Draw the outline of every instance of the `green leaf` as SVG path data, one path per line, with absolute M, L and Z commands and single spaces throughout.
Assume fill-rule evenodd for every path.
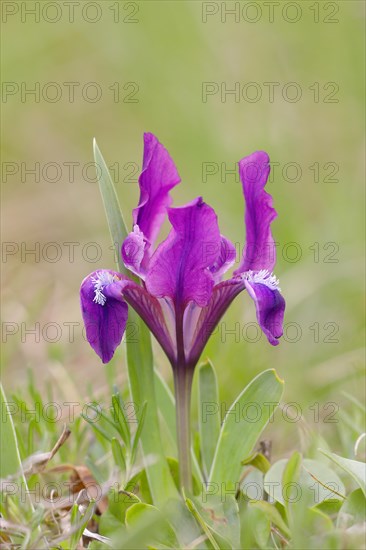
M 138 424 L 138 426 L 134 436 L 132 447 L 131 456 L 131 463 L 133 464 L 135 460 L 137 452 L 138 446 L 139 441 L 140 441 L 142 430 L 143 430 L 146 413 L 147 408 L 147 404 L 146 401 L 143 405 L 142 411 L 140 417 Z
M 209 478 L 210 483 L 218 484 L 225 487 L 227 491 L 235 489 L 239 481 L 242 466 L 241 462 L 249 456 L 255 444 L 279 403 L 283 390 L 283 382 L 278 377 L 274 369 L 270 369 L 257 376 L 243 391 L 232 405 L 227 413 L 222 426 Z
M 219 397 L 216 373 L 212 364 L 209 360 L 198 367 L 198 384 L 199 428 L 201 447 L 201 454 L 203 468 L 207 479 L 213 460 L 216 447 L 220 432 L 220 418 Z
M 307 503 L 307 506 L 314 506 L 325 500 L 343 499 L 345 491 L 344 485 L 336 473 L 323 463 L 312 459 L 304 459 L 296 482 L 288 482 L 285 486 L 283 477 L 288 461 L 287 459 L 281 459 L 274 464 L 265 476 L 264 485 L 266 492 L 277 501 L 284 505 L 286 502 L 295 503 L 301 501 Z
M 263 454 L 259 452 L 255 452 L 247 458 L 242 461 L 242 465 L 249 465 L 253 466 L 263 473 L 265 474 L 270 469 L 271 465 L 269 461 Z
M 20 455 L 17 443 L 16 435 L 12 418 L 12 411 L 6 399 L 2 384 L 0 382 L 0 405 L 1 411 L 0 450 L 0 478 L 4 479 L 11 475 L 13 475 L 22 472 L 22 468 Z
M 220 547 L 207 524 L 200 514 L 197 508 L 192 500 L 186 497 L 185 501 L 188 509 L 201 527 L 208 539 L 214 549 L 215 550 L 220 550 Z
M 125 444 L 129 448 L 130 446 L 130 430 L 128 420 L 123 410 L 123 403 L 120 395 L 121 394 L 117 393 L 112 396 L 112 415 L 116 428 Z
M 116 438 L 112 438 L 111 442 L 112 452 L 116 464 L 120 469 L 122 471 L 126 471 L 126 461 L 123 449 L 120 443 Z
M 100 415 L 97 423 L 94 419 L 89 418 L 87 414 L 83 412 L 81 413 L 81 417 L 90 425 L 95 432 L 99 433 L 102 437 L 108 441 L 111 441 L 117 431 L 116 427 L 106 413 L 96 406 L 89 404 L 88 408 Z M 103 426 L 103 421 L 105 421 Z
M 207 533 L 206 527 L 210 530 L 220 548 L 240 548 L 240 524 L 238 503 L 233 495 L 210 494 L 203 492 L 200 497 L 191 497 L 188 506 L 194 506 L 196 520 L 199 515 L 199 522 L 201 526 L 205 525 L 204 531 Z
M 119 529 L 123 527 L 125 520 L 125 515 L 128 508 L 134 504 L 140 502 L 140 499 L 133 493 L 125 491 L 119 491 L 115 488 L 111 488 L 108 494 L 108 509 L 101 515 L 99 523 L 99 534 L 106 536 L 111 536 Z
M 250 502 L 242 518 L 241 533 L 241 540 L 243 548 L 257 548 L 265 550 L 269 548 L 268 542 L 271 530 L 271 522 L 269 517 L 266 513 L 266 511 L 258 507 L 254 507 Z
M 128 232 L 125 224 L 123 218 L 114 185 L 107 166 L 95 139 L 94 138 L 93 145 L 94 156 L 97 172 L 97 176 L 99 180 L 99 186 L 105 210 L 113 246 L 115 247 L 117 256 L 117 264 L 120 272 L 129 275 L 129 273 L 123 264 L 121 256 L 119 252 L 123 241 L 127 237 Z
M 324 455 L 340 467 L 350 475 L 356 482 L 362 490 L 366 497 L 366 466 L 364 462 L 357 461 L 345 458 L 338 455 L 334 453 L 329 452 L 325 450 L 319 449 Z
M 177 548 L 179 545 L 174 531 L 172 527 L 161 512 L 156 507 L 143 503 L 136 503 L 129 507 L 126 512 L 126 526 L 134 531 L 139 530 L 144 527 L 144 524 L 153 520 L 154 528 L 151 538 L 148 542 L 150 547 L 152 543 L 165 545 L 169 548 Z
M 350 493 L 347 498 L 342 505 L 337 518 L 337 527 L 342 529 L 346 529 L 354 525 L 359 524 L 364 524 L 366 521 L 366 499 L 362 489 L 357 489 Z
M 84 513 L 80 513 L 78 504 L 74 503 L 71 509 L 71 528 L 73 532 L 70 538 L 70 550 L 76 550 L 83 532 L 87 525 L 93 514 L 94 509 L 95 505 L 93 501 L 91 501 L 88 506 Z
M 299 452 L 295 451 L 287 462 L 284 469 L 282 477 L 283 496 L 286 506 L 292 502 L 296 499 L 296 495 L 298 483 L 301 471 L 302 457 Z
M 124 490 L 133 492 L 138 494 L 140 499 L 144 502 L 149 504 L 153 504 L 152 498 L 145 468 L 142 468 L 129 479 L 127 484 Z
M 264 495 L 264 474 L 259 470 L 255 468 L 247 468 L 243 473 L 241 477 L 240 486 L 240 491 L 237 496 L 243 496 L 245 501 L 249 500 L 249 501 L 262 499 Z
M 278 510 L 271 504 L 265 501 L 251 501 L 249 505 L 253 508 L 258 508 L 264 511 L 268 518 L 275 526 L 279 528 L 285 537 L 290 538 L 291 534 L 289 529 L 286 524 Z
M 100 535 L 110 537 L 114 535 L 118 530 L 123 528 L 125 524 L 119 520 L 107 509 L 101 516 L 99 522 L 99 527 L 98 531 Z
M 325 501 L 318 503 L 315 507 L 327 515 L 331 517 L 336 517 L 344 501 L 340 500 L 323 500 Z
M 159 548 L 181 548 L 174 531 L 168 520 L 169 516 L 164 509 L 162 512 L 155 507 L 144 503 L 136 503 L 129 507 L 125 514 L 126 526 L 122 527 L 111 535 L 113 543 L 113 548 L 117 549 L 126 548 L 133 550 L 140 550 L 144 548 L 156 549 Z M 187 532 L 188 540 L 193 540 L 190 532 Z M 205 548 L 205 546 L 200 547 Z
M 128 508 L 133 504 L 140 502 L 140 500 L 138 496 L 132 492 L 126 491 L 119 491 L 113 487 L 109 492 L 108 497 L 108 509 L 120 522 L 125 522 L 125 514 Z
M 151 346 L 151 339 L 149 331 L 137 314 L 130 307 L 129 314 L 129 320 L 137 324 L 139 337 L 136 342 L 127 342 L 127 357 L 130 389 L 136 412 L 139 413 L 142 409 L 144 402 L 147 402 L 144 429 L 141 434 L 141 440 L 143 451 L 146 461 L 146 471 L 154 504 L 160 505 L 168 498 L 172 498 L 178 494 L 170 473 L 166 459 L 164 455 L 160 433 L 154 383 L 153 360 Z

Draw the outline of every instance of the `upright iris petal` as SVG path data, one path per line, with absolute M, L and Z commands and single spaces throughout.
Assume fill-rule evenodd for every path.
M 246 244 L 240 265 L 234 274 L 242 276 L 249 294 L 255 302 L 258 322 L 269 341 L 273 345 L 278 345 L 278 339 L 283 333 L 282 325 L 285 306 L 285 302 L 280 293 L 277 280 L 271 273 L 276 261 L 276 250 L 271 231 L 271 222 L 278 216 L 272 205 L 272 197 L 264 190 L 270 171 L 269 158 L 266 152 L 259 151 L 239 161 L 239 169 L 246 206 L 245 216 L 246 232 Z
M 134 274 L 144 278 L 148 261 L 152 253 L 152 249 L 158 233 L 164 221 L 168 207 L 171 203 L 170 190 L 180 182 L 180 178 L 174 163 L 168 152 L 153 134 L 145 132 L 144 137 L 143 167 L 139 179 L 140 195 L 139 204 L 133 211 L 133 220 L 134 226 L 133 230 L 124 241 L 121 252 L 124 263 Z
M 181 181 L 178 172 L 172 159 L 167 151 L 152 133 L 144 133 L 144 142 L 143 168 L 139 178 L 140 194 L 139 204 L 133 211 L 133 219 L 134 225 L 137 225 L 147 241 L 152 247 L 166 215 L 167 208 L 171 203 L 171 198 L 168 192 Z
M 211 296 L 214 283 L 214 279 L 209 269 L 218 259 L 220 252 L 220 243 L 221 239 L 217 222 L 217 217 L 213 209 L 209 206 L 199 197 L 186 206 L 178 208 L 169 208 L 168 213 L 172 228 L 166 240 L 160 244 L 150 261 L 146 284 L 147 290 L 156 297 L 168 297 L 177 305 L 184 308 L 191 300 L 200 306 L 206 306 Z
M 276 218 L 277 214 L 272 205 L 272 197 L 264 190 L 270 171 L 269 159 L 268 154 L 262 151 L 258 151 L 249 156 L 242 159 L 239 163 L 239 170 L 246 206 L 245 216 L 246 234 L 246 244 L 240 265 L 235 274 L 243 273 L 249 270 L 257 270 L 266 269 L 271 272 L 276 262 L 276 250 L 270 227 L 272 221 Z

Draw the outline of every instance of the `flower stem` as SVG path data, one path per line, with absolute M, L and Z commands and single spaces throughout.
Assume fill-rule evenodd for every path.
M 184 363 L 176 365 L 174 372 L 174 380 L 176 404 L 176 418 L 177 436 L 178 450 L 179 472 L 180 486 L 192 493 L 191 446 L 190 413 L 191 392 L 193 373 L 193 368 L 189 368 Z

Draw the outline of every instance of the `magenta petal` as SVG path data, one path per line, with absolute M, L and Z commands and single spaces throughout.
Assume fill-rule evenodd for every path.
M 150 133 L 144 133 L 144 142 L 143 168 L 139 178 L 140 194 L 139 204 L 133 211 L 133 215 L 134 225 L 138 225 L 148 243 L 152 247 L 166 214 L 166 209 L 171 203 L 171 198 L 168 192 L 181 181 L 173 161 L 167 151 L 154 135 Z
M 144 279 L 144 271 L 141 265 L 143 260 L 146 244 L 144 236 L 136 224 L 133 231 L 127 236 L 122 245 L 121 252 L 122 257 L 125 267 L 138 276 Z
M 210 266 L 210 270 L 214 277 L 215 283 L 218 283 L 226 272 L 234 264 L 236 257 L 236 250 L 234 244 L 223 236 L 221 236 L 220 249 L 220 253 L 217 259 L 214 264 Z
M 176 307 L 183 308 L 191 301 L 202 307 L 206 305 L 211 297 L 214 279 L 209 269 L 218 259 L 220 252 L 220 243 L 221 239 L 217 222 L 217 217 L 213 209 L 209 206 L 199 197 L 187 205 L 179 208 L 169 208 L 168 213 L 172 228 L 166 240 L 160 244 L 150 261 L 146 282 L 147 290 L 156 297 L 166 297 L 172 299 Z
M 278 345 L 278 339 L 283 335 L 283 322 L 285 307 L 285 300 L 278 289 L 272 289 L 264 284 L 250 282 L 245 280 L 245 285 L 249 294 L 255 302 L 258 322 L 262 330 L 265 334 L 269 342 L 273 345 Z
M 202 308 L 201 312 L 197 321 L 194 334 L 190 344 L 190 348 L 188 360 L 191 364 L 196 364 L 210 336 L 220 320 L 236 296 L 246 288 L 242 277 L 234 277 L 216 285 L 213 290 L 212 295 L 206 307 Z
M 142 286 L 130 280 L 126 280 L 123 286 L 123 295 L 128 304 L 132 307 L 143 320 L 155 337 L 163 349 L 170 361 L 175 360 L 176 354 L 176 347 L 170 336 L 163 310 L 159 301 L 145 290 Z
M 276 261 L 276 250 L 270 227 L 271 222 L 276 218 L 277 214 L 272 205 L 272 197 L 264 190 L 270 170 L 269 159 L 268 154 L 262 151 L 258 151 L 249 156 L 242 159 L 239 163 L 239 169 L 246 206 L 245 216 L 246 232 L 246 243 L 241 264 L 234 274 L 239 274 L 251 270 L 255 271 L 265 269 L 272 271 Z
M 80 291 L 81 309 L 86 331 L 86 337 L 91 346 L 101 359 L 103 363 L 108 363 L 114 355 L 115 350 L 121 342 L 126 326 L 128 315 L 128 307 L 121 294 L 121 276 L 113 271 L 101 270 L 93 273 L 83 280 Z M 99 281 L 99 295 L 95 284 Z M 106 283 L 103 287 L 102 281 Z

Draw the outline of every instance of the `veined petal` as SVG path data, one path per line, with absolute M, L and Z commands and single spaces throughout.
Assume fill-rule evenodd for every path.
M 146 245 L 146 241 L 143 234 L 138 225 L 135 225 L 133 231 L 126 238 L 122 244 L 121 253 L 124 264 L 129 270 L 144 280 L 144 270 L 141 265 L 143 260 Z
M 123 285 L 123 296 L 127 302 L 138 314 L 143 320 L 154 335 L 168 357 L 172 362 L 176 357 L 176 345 L 171 338 L 166 318 L 160 301 L 146 291 L 143 287 L 132 281 L 127 278 Z
M 246 288 L 242 277 L 238 276 L 222 282 L 216 285 L 213 290 L 210 300 L 206 307 L 202 308 L 198 319 L 196 323 L 194 334 L 190 339 L 190 349 L 187 355 L 189 363 L 196 364 L 210 336 L 216 327 L 218 323 L 236 296 Z
M 190 335 L 189 348 L 187 355 L 189 363 L 196 364 L 210 336 L 232 302 L 240 292 L 246 289 L 254 300 L 256 305 L 258 323 L 272 345 L 278 345 L 278 339 L 283 335 L 283 319 L 285 307 L 285 302 L 278 287 L 278 280 L 266 270 L 258 272 L 248 272 L 242 275 L 235 276 L 214 286 L 211 298 L 207 306 L 201 309 L 195 328 L 194 335 Z
M 133 217 L 134 225 L 138 225 L 150 247 L 152 247 L 166 214 L 166 209 L 171 203 L 171 198 L 168 192 L 181 181 L 176 168 L 172 159 L 167 151 L 154 135 L 150 133 L 144 133 L 144 142 L 143 168 L 139 178 L 140 194 L 139 204 L 133 211 Z
M 185 206 L 178 208 L 168 208 L 168 215 L 172 228 L 166 240 L 160 244 L 150 261 L 149 268 L 146 279 L 147 290 L 156 297 L 169 297 L 175 305 L 183 310 L 190 300 L 202 307 L 206 305 L 211 297 L 214 280 L 209 267 L 217 262 L 220 252 L 220 235 L 216 215 L 213 209 L 209 206 L 200 197 Z
M 82 313 L 86 329 L 87 340 L 105 364 L 110 361 L 124 334 L 128 315 L 128 303 L 137 312 L 157 339 L 170 359 L 175 357 L 175 347 L 169 334 L 162 308 L 158 300 L 152 296 L 142 287 L 121 274 L 107 270 L 99 270 L 86 277 L 82 283 L 80 292 Z
M 128 307 L 121 294 L 121 283 L 122 275 L 112 271 L 100 270 L 91 274 L 83 280 L 80 291 L 81 309 L 86 331 L 87 340 L 101 359 L 103 363 L 108 363 L 111 359 L 123 336 L 128 318 Z
M 239 274 L 251 270 L 258 270 L 265 269 L 272 271 L 276 261 L 276 250 L 270 227 L 271 222 L 276 218 L 277 214 L 272 205 L 272 197 L 264 190 L 270 170 L 269 159 L 268 154 L 262 151 L 258 151 L 249 156 L 242 159 L 239 163 L 239 169 L 246 206 L 245 216 L 246 234 L 246 243 L 241 264 L 234 274 Z
M 234 245 L 227 239 L 221 235 L 220 249 L 220 253 L 215 263 L 210 266 L 210 270 L 214 277 L 215 283 L 218 283 L 227 270 L 235 263 L 236 255 L 236 250 Z
M 193 340 L 196 332 L 197 324 L 201 315 L 202 308 L 192 301 L 186 306 L 183 317 L 183 323 L 184 347 L 185 357 L 188 358 L 193 344 Z
M 248 274 L 244 280 L 245 286 L 249 294 L 255 303 L 258 323 L 269 341 L 273 346 L 278 345 L 278 339 L 283 335 L 283 321 L 285 306 L 285 301 L 278 288 L 278 281 L 266 271 L 253 274 Z

